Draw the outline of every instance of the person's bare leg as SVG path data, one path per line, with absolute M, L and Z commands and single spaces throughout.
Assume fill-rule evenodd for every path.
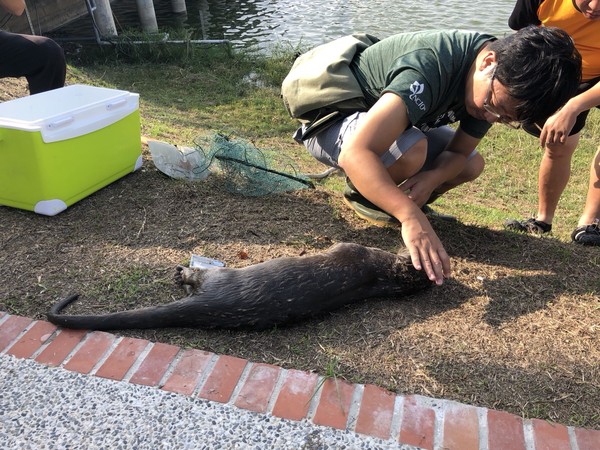
M 578 224 L 579 226 L 592 224 L 596 220 L 600 219 L 600 147 L 599 147 L 592 161 L 590 171 L 590 177 L 588 191 L 584 210 Z
M 596 246 L 600 246 L 600 147 L 599 147 L 592 161 L 590 169 L 590 177 L 586 202 L 583 213 L 579 220 L 578 227 L 571 233 L 571 239 L 578 244 Z
M 485 166 L 485 162 L 483 157 L 479 153 L 475 153 L 470 159 L 468 159 L 464 170 L 455 178 L 439 186 L 435 190 L 436 193 L 443 194 L 456 187 L 462 184 L 473 181 L 479 177 L 483 171 Z
M 572 156 L 578 144 L 580 135 L 579 133 L 569 136 L 564 144 L 552 145 L 547 145 L 540 166 L 538 176 L 538 205 L 537 220 L 548 224 L 552 223 L 559 200 L 570 178 L 571 162 Z
M 424 138 L 418 141 L 393 164 L 386 169 L 397 185 L 416 174 L 420 171 L 425 161 L 427 153 L 427 140 Z

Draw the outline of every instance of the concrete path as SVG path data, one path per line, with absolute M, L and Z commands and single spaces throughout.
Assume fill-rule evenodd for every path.
M 361 385 L 323 378 L 315 374 L 247 361 L 242 359 L 137 339 L 120 337 L 109 333 L 63 330 L 49 323 L 0 312 L 0 448 L 21 449 L 131 449 L 388 449 L 511 450 L 600 450 L 600 431 L 569 427 L 536 419 L 526 420 L 509 413 L 421 396 L 400 396 L 371 385 Z

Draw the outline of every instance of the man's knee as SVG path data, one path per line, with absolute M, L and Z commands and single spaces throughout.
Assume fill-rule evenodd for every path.
M 48 60 L 54 61 L 57 64 L 63 64 L 65 59 L 64 52 L 61 46 L 52 39 L 46 39 L 40 43 L 40 48 L 43 53 L 47 56 Z
M 26 38 L 30 43 L 28 44 L 27 51 L 29 58 L 45 65 L 52 64 L 63 65 L 65 60 L 64 52 L 61 46 L 53 40 L 49 38 L 41 36 L 31 36 L 27 35 Z
M 478 152 L 473 154 L 471 158 L 468 159 L 464 170 L 462 176 L 464 178 L 464 182 L 469 182 L 474 180 L 478 178 L 484 170 L 485 166 L 485 161 L 483 157 Z
M 578 144 L 579 140 L 579 134 L 574 134 L 576 135 L 569 136 L 564 143 L 551 144 L 547 144 L 545 149 L 546 157 L 553 160 L 557 160 L 566 159 L 570 160 Z
M 424 138 L 417 141 L 410 149 L 403 153 L 401 157 L 395 161 L 392 165 L 387 168 L 388 172 L 396 184 L 400 184 L 408 178 L 418 173 L 423 168 L 427 155 L 427 139 Z

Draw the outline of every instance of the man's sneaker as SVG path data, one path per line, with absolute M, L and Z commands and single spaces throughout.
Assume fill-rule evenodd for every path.
M 352 184 L 348 181 L 343 193 L 343 201 L 351 208 L 352 208 L 359 217 L 381 227 L 382 226 L 396 225 L 400 223 L 396 218 L 388 214 L 372 203 L 353 188 Z
M 589 225 L 585 225 L 577 227 L 573 232 L 571 236 L 573 242 L 583 245 L 600 246 L 600 223 L 597 218 L 594 223 Z
M 552 225 L 535 219 L 531 218 L 526 220 L 509 220 L 504 223 L 505 228 L 512 231 L 522 232 L 530 234 L 543 234 L 548 233 L 552 230 Z

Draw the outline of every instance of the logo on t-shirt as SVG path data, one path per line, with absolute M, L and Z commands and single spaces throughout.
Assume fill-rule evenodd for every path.
M 417 82 L 419 81 L 414 81 L 410 86 L 411 93 L 409 97 L 419 108 L 420 110 L 424 111 L 426 110 L 426 106 L 422 99 L 418 95 L 424 92 L 424 84 Z
M 427 132 L 431 130 L 448 124 L 453 123 L 458 121 L 455 111 L 449 109 L 449 111 L 438 116 L 434 122 L 425 123 L 420 126 L 420 131 Z

